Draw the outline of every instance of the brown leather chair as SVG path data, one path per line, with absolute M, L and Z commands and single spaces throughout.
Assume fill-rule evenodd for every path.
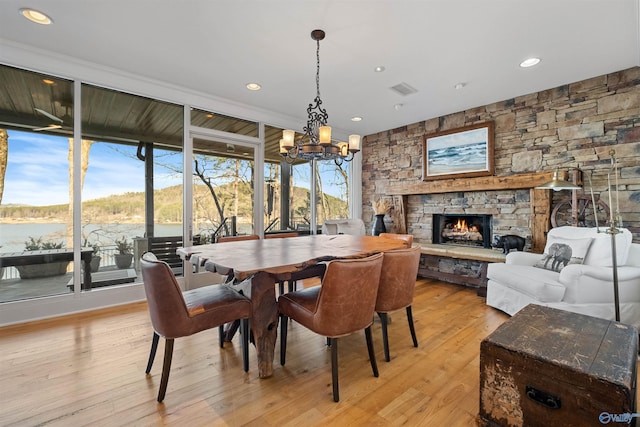
M 413 235 L 409 234 L 386 233 L 380 233 L 379 237 L 385 238 L 398 239 L 403 240 L 407 243 L 407 247 L 412 247 L 413 241 Z
M 385 252 L 375 308 L 381 320 L 385 360 L 390 361 L 387 327 L 388 323 L 388 313 L 402 308 L 406 308 L 408 322 L 414 346 L 418 347 L 413 321 L 411 305 L 413 301 L 414 291 L 420 261 L 421 247 L 416 247 Z
M 265 239 L 276 238 L 285 238 L 298 237 L 300 233 L 296 232 L 279 232 L 281 233 L 265 234 Z
M 249 234 L 251 235 L 246 235 L 226 236 L 218 237 L 217 242 L 218 243 L 237 241 L 252 240 L 259 240 L 261 236 L 253 234 Z
M 152 367 L 160 335 L 165 338 L 165 353 L 161 381 L 157 401 L 162 402 L 165 396 L 171 364 L 174 339 L 191 335 L 204 330 L 214 328 L 237 319 L 242 319 L 242 350 L 244 371 L 248 372 L 248 341 L 249 333 L 248 320 L 251 315 L 251 303 L 249 299 L 224 285 L 212 285 L 182 292 L 171 269 L 167 263 L 158 260 L 152 252 L 146 252 L 141 259 L 141 269 L 152 325 L 154 330 L 152 345 L 146 370 L 148 375 Z
M 327 337 L 331 348 L 333 396 L 335 402 L 339 402 L 338 375 L 338 338 L 364 329 L 370 361 L 374 376 L 378 378 L 378 372 L 371 334 L 371 327 L 383 258 L 383 254 L 378 254 L 367 258 L 331 261 L 328 265 L 321 285 L 281 295 L 278 301 L 280 313 L 281 337 L 281 365 L 285 365 L 288 317 L 292 319 L 316 333 Z

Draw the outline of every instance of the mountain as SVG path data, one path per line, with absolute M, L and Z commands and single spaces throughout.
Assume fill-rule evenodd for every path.
M 145 216 L 145 192 L 132 192 L 83 201 L 83 217 L 92 223 L 143 223 Z M 0 205 L 0 222 L 58 222 L 65 223 L 69 214 L 68 204 L 46 206 Z M 241 183 L 236 186 L 230 183 L 216 188 L 216 193 L 225 216 L 235 215 L 238 217 L 251 218 L 252 206 L 252 191 L 247 183 Z M 173 186 L 154 191 L 154 214 L 156 223 L 182 223 L 182 186 Z M 195 185 L 193 190 L 194 218 L 216 224 L 220 222 L 220 217 L 212 196 L 207 187 L 203 185 Z M 318 207 L 319 222 L 326 218 L 347 216 L 347 203 L 335 197 L 325 194 L 323 198 L 324 203 Z M 293 217 L 309 217 L 309 189 L 294 187 L 290 202 L 290 211 Z M 273 218 L 278 214 L 280 204 L 279 195 L 276 188 L 273 198 L 273 212 L 269 219 Z

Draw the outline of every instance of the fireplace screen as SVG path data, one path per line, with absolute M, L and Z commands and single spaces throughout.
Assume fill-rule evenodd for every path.
M 433 214 L 433 243 L 438 244 L 448 244 L 491 248 L 491 215 L 482 214 L 480 215 L 455 214 Z

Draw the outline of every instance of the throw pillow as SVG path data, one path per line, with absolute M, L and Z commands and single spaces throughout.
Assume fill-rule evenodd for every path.
M 592 242 L 593 238 L 568 239 L 549 236 L 542 259 L 534 265 L 536 267 L 559 272 L 566 266 L 570 264 L 582 264 Z

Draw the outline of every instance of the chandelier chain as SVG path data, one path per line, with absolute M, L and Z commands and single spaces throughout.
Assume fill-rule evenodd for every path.
M 307 106 L 307 122 L 303 129 L 303 134 L 296 142 L 295 130 L 283 130 L 283 137 L 280 141 L 280 154 L 286 162 L 291 163 L 299 158 L 305 160 L 333 160 L 337 165 L 341 165 L 343 161 L 350 162 L 356 153 L 360 151 L 360 135 L 349 135 L 349 142 L 332 142 L 331 137 L 331 127 L 327 125 L 328 119 L 327 111 L 322 106 L 323 102 L 320 96 L 320 41 L 324 39 L 325 35 L 324 31 L 317 29 L 311 32 L 311 38 L 316 41 L 316 98 Z
M 317 62 L 316 81 L 317 93 L 317 97 L 320 98 L 320 87 L 319 83 L 320 79 L 320 57 L 319 53 L 320 47 L 320 42 L 321 41 L 317 40 L 317 48 L 316 52 Z

